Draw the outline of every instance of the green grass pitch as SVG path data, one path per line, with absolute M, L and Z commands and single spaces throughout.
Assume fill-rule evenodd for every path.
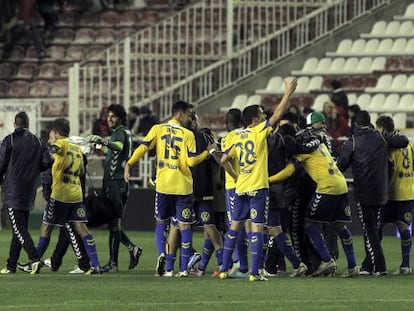
M 19 272 L 13 275 L 0 275 L 0 310 L 161 310 L 323 310 L 414 310 L 414 276 L 409 276 L 359 277 L 352 279 L 343 279 L 339 277 L 323 278 L 306 277 L 295 279 L 282 275 L 272 278 L 267 282 L 257 282 L 251 283 L 246 280 L 235 279 L 231 280 L 220 280 L 211 276 L 214 266 L 214 260 L 209 266 L 208 275 L 201 277 L 192 276 L 186 279 L 178 278 L 162 278 L 154 276 L 156 256 L 153 232 L 129 232 L 131 239 L 141 245 L 144 250 L 139 266 L 131 272 L 127 269 L 129 258 L 126 248 L 121 246 L 120 257 L 120 272 L 116 274 L 92 275 L 93 276 L 67 274 L 76 264 L 73 253 L 69 251 L 59 272 L 52 273 L 47 268 L 43 268 L 40 274 L 34 276 Z M 400 241 L 393 237 L 386 237 L 383 242 L 389 272 L 396 270 L 400 263 Z M 105 263 L 108 258 L 107 249 L 107 231 L 93 230 L 97 243 L 101 263 Z M 0 254 L 3 264 L 7 257 L 11 232 L 3 229 L 0 233 Z M 355 237 L 354 240 L 358 263 L 362 260 L 364 251 L 361 237 Z M 195 233 L 194 244 L 197 249 L 202 248 L 202 234 Z M 338 273 L 345 271 L 345 262 L 343 252 L 338 262 Z M 45 258 L 50 255 L 54 247 L 53 238 Z M 31 230 L 36 241 L 38 232 Z M 26 261 L 26 255 L 22 253 L 21 261 Z M 57 237 L 57 231 L 52 236 Z

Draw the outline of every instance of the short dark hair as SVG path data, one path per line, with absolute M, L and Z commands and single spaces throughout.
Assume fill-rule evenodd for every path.
M 207 128 L 202 128 L 198 131 L 203 134 L 205 139 L 206 139 L 206 141 L 210 143 L 214 143 L 215 142 L 213 132 L 212 133 L 211 129 Z
M 195 111 L 192 111 L 191 115 L 190 116 L 190 120 L 193 122 L 197 121 L 198 116 L 197 115 Z
M 29 126 L 29 119 L 27 113 L 23 111 L 22 111 L 18 113 L 17 113 L 15 117 L 15 123 L 16 127 L 23 128 L 28 128 Z
M 126 123 L 126 113 L 125 109 L 122 105 L 118 104 L 111 104 L 108 108 L 108 112 L 112 112 L 114 115 L 120 119 L 121 123 L 125 125 Z
M 290 122 L 291 123 L 299 123 L 299 116 L 295 113 L 288 111 L 289 112 L 285 112 L 280 119 L 281 120 L 286 120 Z
M 136 115 L 140 115 L 140 108 L 137 106 L 132 106 L 129 108 L 129 112 L 135 113 Z
M 187 102 L 183 101 L 180 100 L 180 101 L 175 102 L 172 107 L 172 114 L 174 115 L 179 112 L 185 112 L 188 110 L 193 108 L 194 106 L 191 104 Z
M 371 123 L 371 119 L 368 111 L 364 110 L 362 110 L 358 112 L 355 117 L 355 122 L 357 126 L 369 126 Z
M 236 108 L 230 108 L 226 114 L 226 125 L 230 125 L 230 127 L 238 128 L 241 126 L 242 114 L 241 110 Z
M 377 119 L 376 123 L 377 127 L 379 127 L 383 128 L 386 132 L 391 133 L 395 131 L 395 127 L 393 119 L 390 116 L 382 115 Z
M 50 129 L 55 131 L 59 133 L 60 135 L 64 137 L 68 137 L 70 132 L 70 124 L 68 120 L 64 118 L 56 118 L 52 123 Z
M 333 80 L 331 83 L 331 85 L 333 89 L 338 89 L 342 87 L 342 83 L 341 82 L 337 80 Z
M 293 126 L 289 124 L 283 124 L 283 125 L 279 127 L 278 131 L 281 135 L 285 136 L 288 135 L 294 137 L 296 137 L 295 136 L 297 132 L 294 126 Z
M 304 107 L 303 109 L 303 113 L 305 114 L 308 114 L 313 112 L 316 111 L 312 108 L 307 106 L 308 107 Z
M 361 111 L 361 109 L 359 105 L 357 104 L 352 104 L 354 105 L 350 105 L 348 108 L 348 110 L 349 110 L 356 114 L 360 111 Z
M 242 123 L 244 127 L 246 127 L 250 125 L 255 117 L 258 117 L 259 113 L 259 110 L 260 106 L 258 105 L 252 105 L 245 108 L 242 113 Z

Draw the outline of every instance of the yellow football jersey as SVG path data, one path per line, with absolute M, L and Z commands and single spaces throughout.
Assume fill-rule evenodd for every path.
M 410 144 L 405 148 L 397 149 L 390 151 L 390 158 L 393 164 L 393 173 L 392 173 L 389 185 L 389 199 L 392 200 L 399 201 L 414 200 L 414 191 L 413 168 L 413 149 Z
M 348 191 L 346 180 L 342 173 L 340 172 L 329 151 L 325 144 L 321 144 L 318 149 L 311 153 L 307 154 L 298 154 L 294 156 L 301 164 L 304 169 L 317 185 L 316 192 L 326 194 L 334 194 L 334 195 L 347 193 Z
M 239 129 L 235 129 L 224 136 L 221 141 L 221 148 L 223 151 L 228 150 L 231 146 L 232 140 L 234 139 L 235 133 L 240 130 Z M 225 174 L 225 189 L 233 189 L 236 187 L 236 183 L 232 176 L 226 171 Z M 230 159 L 230 162 L 233 168 L 236 173 L 239 173 L 239 168 L 238 161 L 233 160 L 235 159 Z
M 194 134 L 189 130 L 180 125 L 176 120 L 173 119 L 166 123 L 154 125 L 144 139 L 142 143 L 134 152 L 132 156 L 127 163 L 132 166 L 150 149 L 156 148 L 157 165 L 156 172 L 156 191 L 162 193 L 167 194 L 185 195 L 193 193 L 193 183 L 192 174 L 190 168 L 204 160 L 208 157 L 208 152 L 205 151 L 196 156 L 196 144 Z
M 52 144 L 57 153 L 53 153 L 55 159 L 52 168 L 52 189 L 51 198 L 64 203 L 77 203 L 83 201 L 81 182 L 79 177 L 84 168 L 82 151 L 78 145 L 70 143 L 67 138 L 63 139 L 59 139 Z
M 236 130 L 232 139 L 231 142 L 229 140 L 230 147 L 225 151 L 230 157 L 234 158 L 238 162 L 239 174 L 236 184 L 236 193 L 240 194 L 247 193 L 257 190 L 269 187 L 268 180 L 268 147 L 266 138 L 273 129 L 266 120 L 255 126 L 238 130 Z

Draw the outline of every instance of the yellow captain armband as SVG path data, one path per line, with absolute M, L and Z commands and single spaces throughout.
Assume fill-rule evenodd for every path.
M 269 182 L 270 183 L 276 183 L 284 180 L 292 176 L 295 171 L 295 166 L 293 163 L 289 163 L 280 171 L 274 175 L 270 176 L 268 180 Z

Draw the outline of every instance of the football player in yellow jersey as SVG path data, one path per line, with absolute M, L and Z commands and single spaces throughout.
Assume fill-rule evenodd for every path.
M 265 115 L 261 107 L 257 105 L 249 106 L 244 109 L 242 118 L 245 128 L 236 132 L 232 141 L 228 143 L 230 147 L 224 151 L 221 161 L 224 164 L 231 159 L 237 161 L 239 168 L 239 175 L 236 182 L 236 193 L 234 201 L 235 206 L 232 215 L 232 222 L 226 236 L 224 244 L 223 265 L 221 269 L 220 278 L 224 279 L 228 278 L 229 260 L 234 249 L 237 237 L 241 224 L 247 220 L 251 220 L 251 229 L 250 236 L 252 260 L 251 273 L 249 277 L 249 281 L 258 281 L 267 280 L 258 273 L 263 261 L 262 253 L 263 247 L 263 226 L 265 219 L 265 213 L 267 208 L 269 183 L 268 185 L 267 148 L 267 142 L 266 138 L 271 132 L 276 123 L 287 108 L 290 97 L 296 88 L 297 84 L 297 80 L 293 78 L 290 82 L 285 81 L 285 92 L 280 102 L 268 120 L 266 120 Z
M 193 105 L 183 101 L 179 101 L 173 104 L 172 111 L 172 117 L 168 122 L 160 124 L 154 125 L 144 139 L 142 143 L 135 151 L 125 166 L 124 175 L 125 180 L 128 181 L 130 176 L 130 167 L 137 163 L 142 156 L 150 150 L 155 148 L 157 161 L 157 166 L 155 208 L 155 217 L 158 221 L 169 223 L 171 217 L 175 217 L 178 222 L 178 226 L 181 232 L 181 257 L 179 273 L 179 277 L 187 277 L 188 273 L 187 269 L 189 258 L 192 254 L 192 236 L 191 225 L 194 221 L 193 198 L 193 181 L 190 167 L 194 166 L 206 159 L 209 155 L 207 150 L 196 156 L 196 146 L 194 134 L 185 127 L 190 121 Z M 168 251 L 166 258 L 166 275 L 172 275 L 175 254 Z M 157 264 L 157 271 L 160 275 L 161 269 Z M 215 146 L 209 145 L 207 149 L 211 149 Z
M 381 208 L 380 212 L 381 216 L 381 229 L 387 223 L 392 223 L 396 224 L 401 238 L 401 242 L 402 262 L 399 269 L 392 274 L 410 274 L 412 270 L 410 266 L 410 255 L 412 243 L 412 238 L 410 230 L 412 223 L 412 213 L 414 205 L 414 190 L 413 167 L 413 147 L 409 143 L 406 148 L 392 149 L 389 152 L 389 156 L 392 163 L 392 168 L 389 185 L 389 199 L 385 206 Z M 395 132 L 394 120 L 388 116 L 380 116 L 376 122 L 377 129 L 381 132 L 385 131 L 391 134 Z
M 69 121 L 62 118 L 58 118 L 53 121 L 49 135 L 49 141 L 55 160 L 52 169 L 52 192 L 49 200 L 44 212 L 40 232 L 39 241 L 37 247 L 37 252 L 41 257 L 45 252 L 49 243 L 52 226 L 65 226 L 65 223 L 73 223 L 74 230 L 80 235 L 91 262 L 91 270 L 85 274 L 95 274 L 100 273 L 100 267 L 96 250 L 95 241 L 88 229 L 86 225 L 87 221 L 85 208 L 83 204 L 83 200 L 81 182 L 79 177 L 84 167 L 83 162 L 83 156 L 79 146 L 70 142 L 68 139 L 70 128 Z
M 235 259 L 239 264 L 238 268 L 233 267 L 229 275 L 231 278 L 244 278 L 248 277 L 248 257 L 247 253 L 248 249 L 248 244 L 245 227 L 241 226 L 239 233 L 237 237 Z M 233 108 L 226 113 L 226 128 L 229 132 L 221 139 L 221 150 L 226 150 L 232 145 L 229 145 L 237 131 L 241 129 L 242 125 L 241 121 L 242 117 L 242 113 L 239 109 Z M 229 172 L 225 171 L 225 197 L 228 225 L 229 227 L 232 220 L 232 212 L 234 208 L 234 202 L 236 186 L 235 180 Z M 231 159 L 230 162 L 233 169 L 237 174 L 239 170 L 238 162 Z M 232 259 L 229 264 L 229 267 L 232 263 Z M 220 161 L 219 157 L 218 161 Z
M 353 277 L 359 275 L 359 268 L 356 264 L 356 262 L 351 233 L 344 223 L 351 222 L 351 211 L 347 195 L 348 189 L 345 178 L 339 170 L 334 161 L 326 145 L 320 142 L 318 136 L 311 136 L 306 132 L 299 132 L 297 138 L 299 144 L 298 151 L 303 152 L 295 154 L 296 159 L 316 184 L 316 188 L 315 193 L 309 204 L 306 215 L 305 230 L 315 248 L 321 257 L 322 261 L 319 267 L 312 276 L 329 275 L 336 272 L 336 264 L 329 252 L 319 224 L 328 223 L 332 223 L 341 240 L 348 264 L 348 270 L 341 276 L 346 277 Z M 295 168 L 294 164 L 288 164 L 286 168 L 275 175 L 268 177 L 271 183 L 280 181 L 290 176 L 294 172 Z

